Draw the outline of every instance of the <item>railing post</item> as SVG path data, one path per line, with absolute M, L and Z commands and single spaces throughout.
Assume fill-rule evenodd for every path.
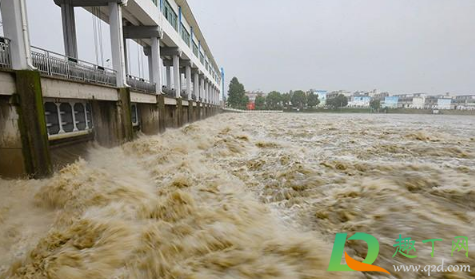
M 46 62 L 45 60 L 47 75 L 51 75 L 50 67 L 50 63 L 49 52 L 46 51 L 45 56 L 44 55 Z
M 69 62 L 67 56 L 66 59 L 66 72 L 67 76 L 65 76 L 69 79 L 71 78 L 70 71 Z
M 89 121 L 87 111 L 87 103 L 85 103 L 84 106 L 83 110 L 84 109 L 85 118 L 86 130 L 90 130 L 89 123 Z
M 69 103 L 71 106 L 72 112 L 73 128 L 73 132 L 76 132 L 80 130 L 77 127 L 76 118 L 75 103 Z

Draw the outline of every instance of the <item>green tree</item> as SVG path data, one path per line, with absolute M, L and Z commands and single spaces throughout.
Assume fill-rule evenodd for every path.
M 255 100 L 255 106 L 256 110 L 264 110 L 265 108 L 265 106 L 266 98 L 262 96 L 257 96 Z
M 307 97 L 304 91 L 299 90 L 294 92 L 291 98 L 291 102 L 294 107 L 297 107 L 301 109 L 307 104 Z
M 247 105 L 245 93 L 244 85 L 240 83 L 238 79 L 235 76 L 231 81 L 229 86 L 228 97 L 228 103 L 230 107 L 236 108 L 245 109 Z
M 342 94 L 340 94 L 334 98 L 328 99 L 327 101 L 327 105 L 335 109 L 343 107 L 346 107 L 348 104 L 348 98 Z
M 307 98 L 307 105 L 312 108 L 318 106 L 316 105 L 320 104 L 320 99 L 319 101 L 318 95 L 313 92 L 310 92 Z
M 276 91 L 273 91 L 269 93 L 266 98 L 266 104 L 268 109 L 272 110 L 276 110 L 281 108 L 282 97 L 281 93 Z
M 373 110 L 379 110 L 381 107 L 381 101 L 378 99 L 373 99 L 372 101 L 371 99 L 370 106 Z
M 291 99 L 291 93 L 285 93 L 281 96 L 281 100 L 283 104 L 285 107 L 289 107 Z

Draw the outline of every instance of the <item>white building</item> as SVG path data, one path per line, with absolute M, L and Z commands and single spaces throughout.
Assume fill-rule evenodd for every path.
M 367 96 L 352 96 L 348 104 L 348 107 L 368 108 L 370 107 L 371 99 L 371 97 Z
M 452 98 L 439 98 L 437 101 L 437 109 L 444 110 L 452 109 L 451 108 Z
M 398 98 L 398 107 L 401 108 L 405 108 L 424 109 L 427 96 L 427 94 L 425 93 L 415 93 L 413 94 L 406 94 L 396 95 Z
M 319 100 L 319 103 L 318 107 L 322 107 L 326 106 L 326 102 L 328 93 L 326 90 L 311 90 L 313 93 L 317 95 Z
M 156 94 L 166 93 L 187 100 L 194 100 L 212 104 L 218 104 L 221 88 L 221 71 L 186 0 L 113 0 L 53 0 L 61 9 L 66 57 L 78 58 L 75 17 L 74 7 L 82 7 L 93 13 L 97 12 L 95 8 L 100 7 L 101 18 L 109 24 L 111 37 L 112 65 L 117 77 L 117 87 L 121 88 L 131 86 L 137 83 L 148 83 L 156 88 Z M 125 39 L 134 40 L 142 45 L 149 61 L 149 81 L 130 76 L 127 72 L 126 49 Z
M 475 110 L 475 95 L 461 95 L 459 96 L 455 96 L 453 100 L 452 104 L 454 107 L 454 109 L 461 110 Z
M 446 109 L 451 109 L 452 103 L 452 98 L 451 98 L 449 93 L 443 95 L 427 96 L 425 100 L 425 108 L 428 109 L 441 109 L 439 110 Z

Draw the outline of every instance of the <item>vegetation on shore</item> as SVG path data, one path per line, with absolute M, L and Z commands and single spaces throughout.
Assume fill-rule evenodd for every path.
M 383 113 L 406 114 L 434 114 L 435 110 L 429 109 L 390 108 L 382 108 L 381 100 L 377 99 L 371 100 L 370 107 L 366 108 L 347 107 L 349 102 L 349 98 L 342 94 L 326 99 L 325 107 L 319 106 L 321 102 L 318 95 L 311 91 L 306 92 L 301 90 L 297 90 L 286 93 L 282 93 L 277 91 L 272 91 L 266 95 L 262 94 L 257 96 L 254 102 L 254 110 L 274 110 L 290 112 L 321 113 Z M 246 110 L 250 101 L 247 95 L 243 84 L 239 82 L 238 78 L 234 77 L 231 81 L 229 87 L 227 105 L 233 108 Z M 437 113 L 447 115 L 475 115 L 475 111 L 447 110 L 438 110 Z

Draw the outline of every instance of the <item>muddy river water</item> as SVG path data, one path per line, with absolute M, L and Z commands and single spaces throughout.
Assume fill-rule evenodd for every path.
M 471 264 L 471 271 L 453 273 L 441 272 L 431 274 L 431 278 L 475 278 L 475 126 L 475 118 L 471 116 L 315 114 L 223 114 L 158 136 L 143 136 L 135 141 L 113 149 L 92 146 L 88 156 L 63 169 L 52 178 L 40 181 L 24 180 L 0 180 L 0 278 L 171 278 L 182 279 L 255 278 L 427 278 L 423 272 L 395 272 L 393 264 L 439 264 L 443 258 L 447 264 Z M 392 274 L 351 272 L 327 272 L 336 233 L 346 233 L 350 236 L 357 232 L 372 234 L 380 243 L 379 257 L 374 264 L 387 269 Z M 415 240 L 414 259 L 395 254 L 398 235 Z M 345 250 L 355 259 L 364 260 L 368 246 L 360 241 L 348 241 Z M 465 251 L 451 253 L 452 241 L 457 236 L 467 236 L 470 253 L 466 256 Z M 431 258 L 431 244 L 421 244 L 425 239 L 444 239 L 436 243 L 435 256 Z

